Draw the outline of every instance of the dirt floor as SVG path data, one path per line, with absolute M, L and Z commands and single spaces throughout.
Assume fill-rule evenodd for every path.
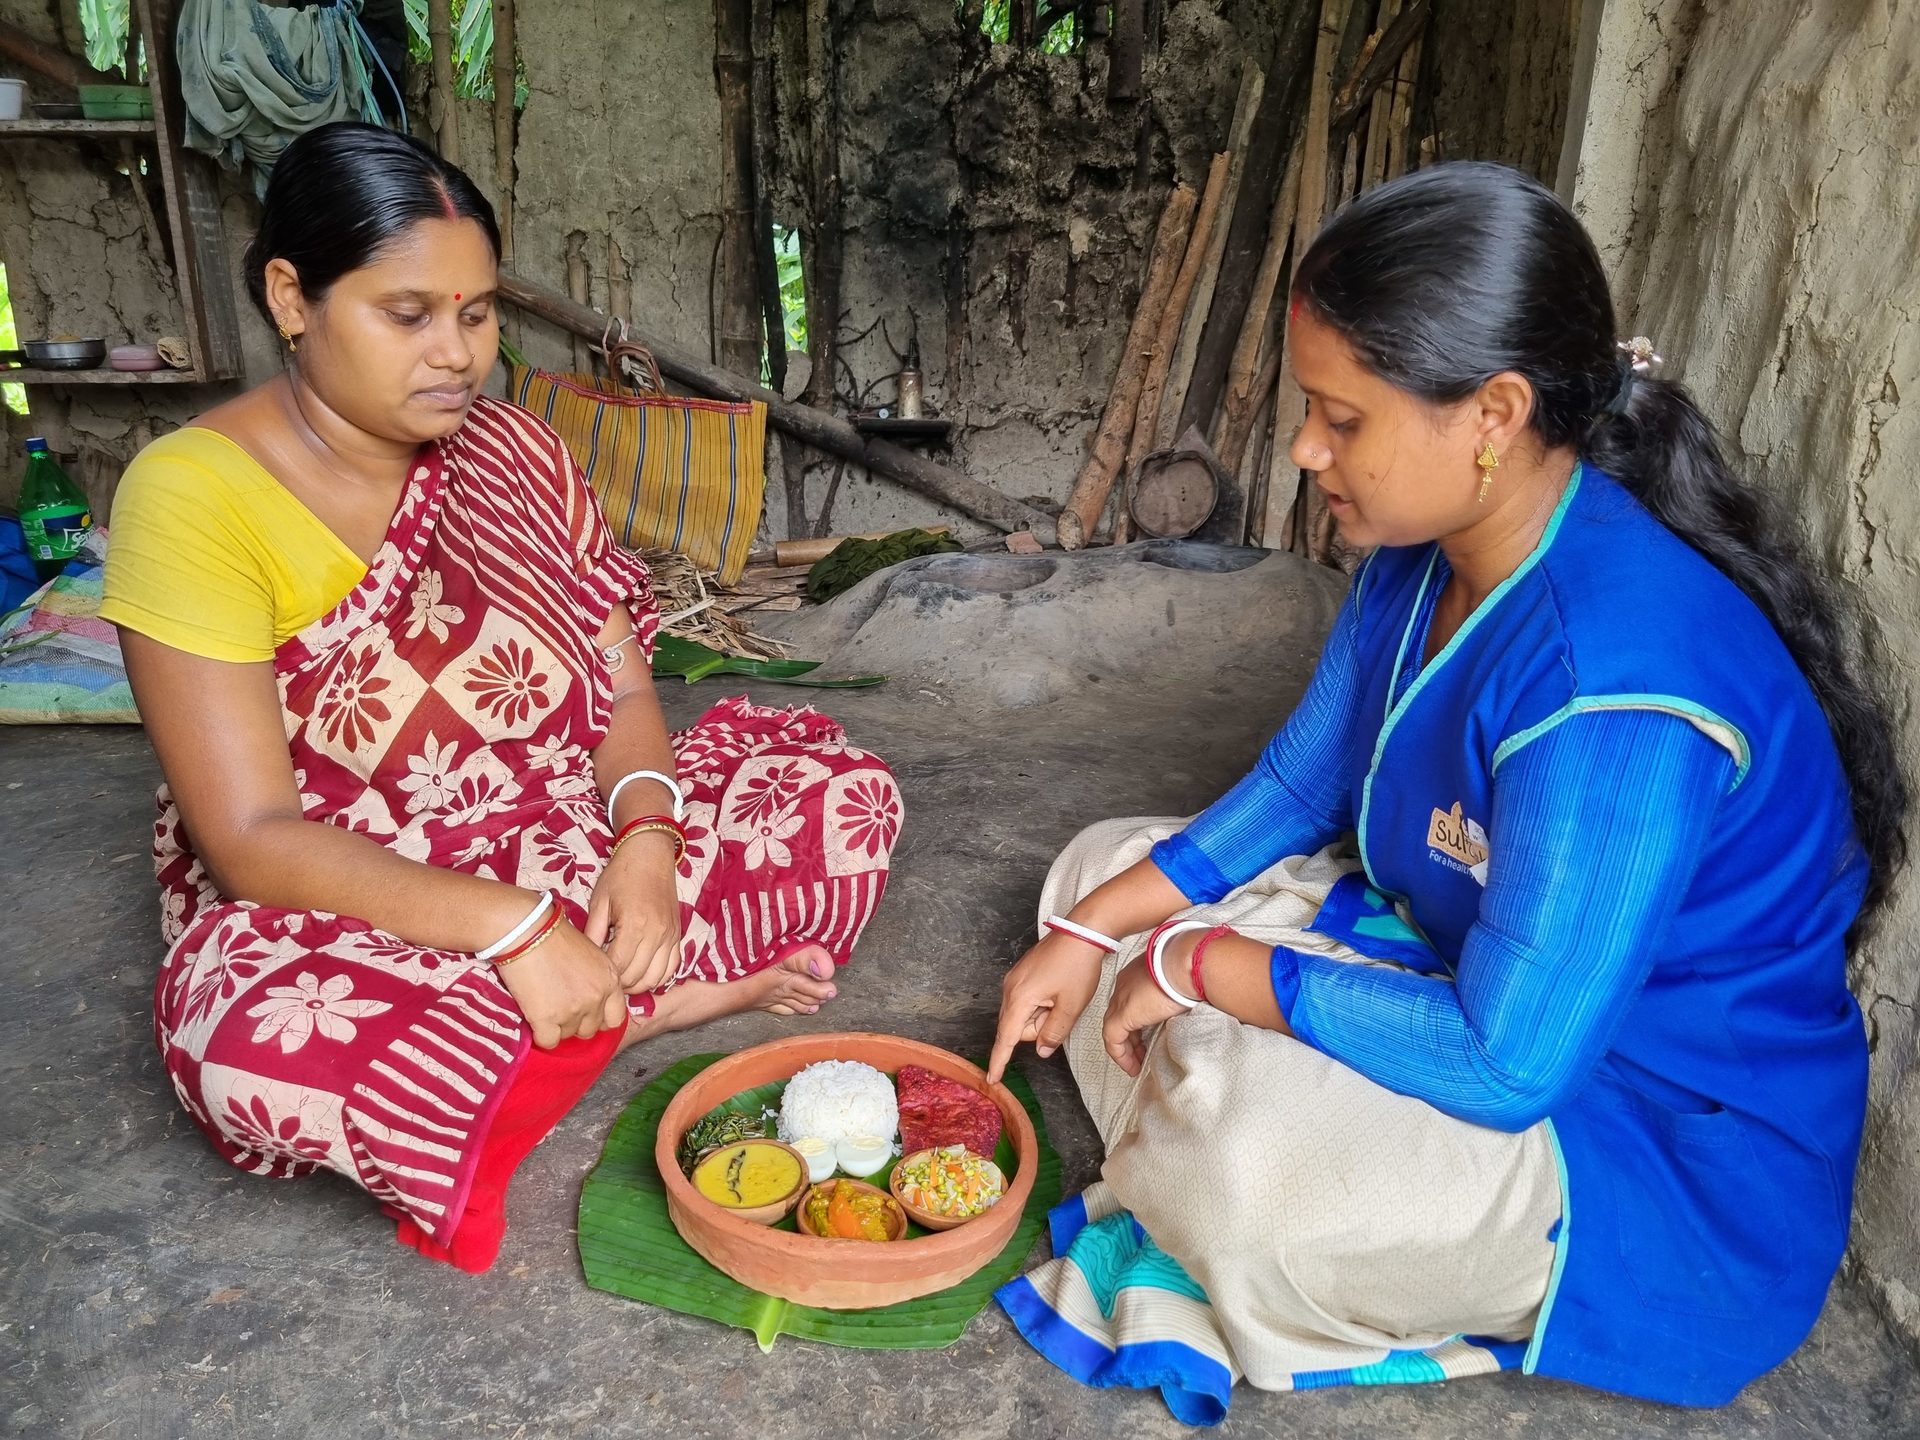
M 843 670 L 885 669 L 890 684 L 822 702 L 897 768 L 910 809 L 888 896 L 834 1005 L 808 1020 L 743 1017 L 629 1052 L 523 1169 L 510 1198 L 511 1232 L 494 1271 L 470 1278 L 399 1248 L 362 1193 L 329 1178 L 286 1184 L 248 1178 L 218 1161 L 178 1108 L 152 1048 L 148 997 L 160 947 L 146 853 L 156 768 L 138 731 L 0 731 L 0 913 L 8 918 L 0 975 L 0 1434 L 40 1437 L 725 1436 L 773 1434 L 1171 1436 L 1181 1431 L 1154 1394 L 1084 1391 L 1042 1362 L 994 1310 L 946 1352 L 854 1352 L 785 1340 L 763 1357 L 749 1335 L 587 1290 L 571 1235 L 579 1186 L 616 1114 L 647 1077 L 688 1052 L 737 1049 L 795 1028 L 892 1030 L 976 1055 L 987 1045 L 1001 972 L 1032 932 L 1034 903 L 1049 858 L 1081 825 L 1110 815 L 1183 812 L 1203 805 L 1242 770 L 1298 692 L 1339 597 L 1333 578 L 1254 553 L 1148 546 L 1070 559 L 937 557 L 876 580 L 791 628 Z M 1506 1375 L 1431 1387 L 1238 1395 L 1222 1434 L 1311 1437 L 1885 1437 L 1920 1434 L 1920 1377 L 1849 1284 L 1839 1286 L 1812 1340 L 1723 1412 L 1665 1410 L 1555 1383 Z M 1073 1190 L 1094 1176 L 1100 1158 L 1062 1062 L 1026 1060 Z M 678 723 L 737 686 L 674 684 L 664 693 Z

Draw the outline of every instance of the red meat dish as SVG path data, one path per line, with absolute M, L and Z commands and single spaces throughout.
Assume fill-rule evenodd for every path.
M 902 1148 L 904 1155 L 935 1146 L 962 1145 L 978 1156 L 992 1157 L 999 1142 L 1003 1121 L 997 1105 L 986 1095 L 965 1084 L 912 1065 L 902 1065 L 896 1078 Z

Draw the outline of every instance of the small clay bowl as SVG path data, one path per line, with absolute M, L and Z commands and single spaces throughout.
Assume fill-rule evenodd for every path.
M 750 1139 L 712 1148 L 702 1152 L 695 1162 L 695 1170 L 710 1155 L 721 1149 L 729 1149 L 740 1144 L 761 1144 L 772 1145 L 787 1152 L 799 1166 L 799 1179 L 794 1189 L 778 1200 L 756 1207 L 736 1207 L 722 1205 L 694 1189 L 706 1203 L 719 1210 L 757 1225 L 768 1226 L 776 1224 L 794 1209 L 809 1189 L 807 1159 L 791 1146 L 772 1138 Z
M 901 1159 L 893 1171 L 889 1184 L 893 1197 L 912 1220 L 924 1229 L 933 1232 L 941 1232 L 954 1229 L 981 1218 L 996 1207 L 991 1206 L 975 1215 L 962 1217 L 947 1216 L 921 1208 L 908 1201 L 900 1192 L 902 1172 L 909 1163 L 931 1152 L 923 1149 Z M 1001 1194 L 996 1206 L 1006 1198 L 1007 1186 L 1005 1175 L 993 1161 L 987 1159 L 986 1163 L 1001 1180 Z
M 898 1201 L 877 1187 L 862 1181 L 833 1179 L 818 1185 L 809 1186 L 796 1212 L 796 1222 L 801 1233 L 820 1239 L 839 1241 L 848 1241 L 848 1237 L 826 1235 L 812 1228 L 807 1217 L 807 1203 L 816 1191 L 827 1190 L 843 1182 L 856 1190 L 895 1200 L 893 1204 L 886 1212 L 891 1220 L 889 1241 L 897 1241 L 903 1238 L 907 1227 L 907 1217 Z M 875 1241 L 848 1242 L 871 1244 Z

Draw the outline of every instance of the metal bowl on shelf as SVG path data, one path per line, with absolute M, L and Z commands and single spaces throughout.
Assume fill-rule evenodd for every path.
M 55 370 L 79 370 L 97 368 L 106 360 L 107 348 L 104 338 L 26 341 L 18 350 L 0 350 L 0 361 L 36 368 Z

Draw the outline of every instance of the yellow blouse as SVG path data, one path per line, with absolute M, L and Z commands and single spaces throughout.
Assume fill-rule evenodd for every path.
M 210 429 L 189 426 L 149 444 L 127 467 L 112 503 L 101 618 L 183 651 L 224 662 L 270 661 L 281 644 L 333 609 L 367 573 L 362 560 L 234 440 Z

